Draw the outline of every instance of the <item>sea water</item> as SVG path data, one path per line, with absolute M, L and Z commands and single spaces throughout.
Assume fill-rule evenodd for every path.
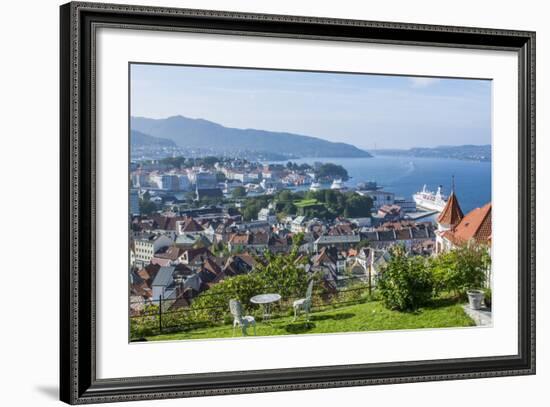
M 351 179 L 346 182 L 346 186 L 353 187 L 362 182 L 371 181 L 376 181 L 385 191 L 394 192 L 396 196 L 412 200 L 412 195 L 421 190 L 425 183 L 429 190 L 435 191 L 440 184 L 443 188 L 443 195 L 449 195 L 451 188 L 453 175 L 455 182 L 455 192 L 464 214 L 475 208 L 480 207 L 491 201 L 491 163 L 443 158 L 425 158 L 390 156 L 379 156 L 369 158 L 304 158 L 291 161 L 299 163 L 306 163 L 312 165 L 316 162 L 329 162 L 343 166 L 347 171 Z

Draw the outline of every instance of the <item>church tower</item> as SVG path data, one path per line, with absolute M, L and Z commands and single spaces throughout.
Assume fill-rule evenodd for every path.
M 438 229 L 436 235 L 436 252 L 439 253 L 444 250 L 444 242 L 442 237 L 445 232 L 454 230 L 455 228 L 460 222 L 464 216 L 454 190 L 454 178 L 453 176 L 452 191 L 444 208 L 437 218 Z
M 438 226 L 438 230 L 443 231 L 451 230 L 455 228 L 460 222 L 464 216 L 459 204 L 457 197 L 453 191 L 449 197 L 447 202 L 443 210 L 440 214 L 437 219 Z

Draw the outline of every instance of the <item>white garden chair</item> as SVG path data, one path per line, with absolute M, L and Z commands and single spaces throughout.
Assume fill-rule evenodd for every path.
M 313 280 L 312 278 L 308 285 L 305 298 L 298 299 L 293 302 L 294 313 L 294 317 L 293 322 L 297 319 L 300 312 L 304 312 L 306 316 L 306 320 L 309 321 L 309 314 L 311 310 L 312 302 L 312 298 Z
M 229 307 L 230 305 L 230 311 L 234 318 L 233 325 L 233 336 L 235 335 L 235 327 L 240 326 L 242 330 L 243 336 L 247 336 L 247 328 L 252 325 L 254 330 L 254 335 L 256 335 L 256 324 L 255 320 L 253 316 L 243 316 L 242 307 L 241 303 L 237 300 L 230 300 Z

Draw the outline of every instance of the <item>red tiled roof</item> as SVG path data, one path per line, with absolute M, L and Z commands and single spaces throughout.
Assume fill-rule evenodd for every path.
M 350 224 L 339 224 L 339 225 L 332 226 L 328 232 L 328 235 L 336 236 L 349 235 L 353 234 L 353 230 Z
M 267 245 L 269 241 L 269 236 L 267 233 L 261 232 L 255 232 L 257 233 L 252 233 L 250 236 L 250 244 L 255 245 Z
M 440 224 L 449 226 L 453 227 L 457 225 L 461 220 L 464 216 L 459 204 L 458 200 L 453 192 L 449 198 L 443 210 L 439 216 L 437 220 Z
M 190 217 L 186 219 L 182 228 L 182 232 L 186 233 L 187 232 L 199 232 L 204 230 L 203 226 L 202 226 L 195 220 L 191 217 Z
M 176 229 L 176 222 L 182 220 L 182 218 L 181 217 L 173 216 L 165 216 L 157 214 L 153 214 L 152 218 L 157 229 L 175 231 Z
M 203 268 L 216 275 L 220 273 L 221 272 L 221 268 L 213 259 L 209 258 L 207 258 L 204 263 Z
M 141 269 L 137 271 L 137 275 L 141 278 L 146 281 L 149 286 L 150 286 L 156 275 L 160 269 L 160 267 L 162 266 L 151 263 Z
M 336 263 L 336 261 L 333 257 L 333 254 L 329 252 L 329 250 L 325 247 L 323 247 L 317 255 L 312 259 L 313 261 L 313 265 L 315 266 L 319 266 L 325 263 Z
M 191 263 L 198 256 L 203 256 L 203 258 L 215 257 L 212 253 L 208 248 L 200 247 L 201 248 L 189 249 L 185 249 L 184 252 L 187 252 L 188 261 Z
M 455 228 L 454 230 L 445 232 L 443 236 L 455 243 L 467 242 L 472 239 L 478 242 L 488 242 L 491 240 L 492 230 L 492 204 L 490 202 L 484 206 L 473 210 L 463 217 L 459 224 Z
M 167 248 L 164 252 L 155 254 L 155 257 L 164 259 L 168 259 L 174 261 L 182 255 L 185 250 L 185 249 L 182 248 L 177 246 L 172 246 Z
M 248 244 L 249 239 L 249 235 L 245 233 L 235 233 L 230 236 L 229 241 L 230 244 L 244 245 Z
M 240 258 L 251 267 L 253 268 L 257 263 L 256 259 L 248 253 L 242 253 L 235 256 Z

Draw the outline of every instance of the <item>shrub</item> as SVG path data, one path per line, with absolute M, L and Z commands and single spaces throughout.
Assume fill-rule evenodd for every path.
M 453 293 L 459 297 L 464 297 L 468 289 L 483 288 L 486 284 L 487 271 L 490 267 L 491 261 L 490 255 L 486 247 L 482 245 L 468 244 L 457 247 L 449 252 L 441 254 L 431 261 L 431 265 L 436 281 L 438 291 L 447 291 Z
M 159 333 L 159 324 L 157 318 L 153 316 L 147 316 L 145 317 L 134 317 L 130 319 L 130 334 L 131 340 L 136 340 Z
M 283 299 L 295 297 L 302 297 L 306 291 L 309 277 L 307 272 L 303 266 L 305 259 L 299 260 L 296 244 L 290 253 L 280 254 L 274 254 L 267 251 L 263 254 L 268 262 L 266 264 L 258 263 L 254 272 L 261 276 L 262 280 L 265 282 L 266 288 L 273 292 L 279 293 Z M 298 236 L 295 243 L 300 241 Z
M 488 308 L 491 308 L 492 304 L 492 292 L 490 288 L 488 288 L 484 290 L 484 299 L 485 303 Z
M 142 314 L 138 316 L 134 316 L 130 318 L 130 336 L 132 340 L 140 339 L 149 336 L 151 336 L 158 333 L 159 328 L 158 313 L 158 306 L 154 305 L 147 305 L 144 309 Z
M 368 297 L 368 283 L 361 281 L 353 281 L 344 288 L 338 292 L 338 298 L 337 302 L 349 303 L 354 302 L 360 302 L 365 301 Z
M 244 309 L 256 307 L 248 301 L 251 297 L 260 293 L 264 292 L 265 283 L 259 275 L 254 272 L 249 274 L 227 278 L 216 284 L 208 290 L 200 294 L 193 302 L 191 308 L 194 318 L 201 321 L 223 322 L 224 318 L 229 312 L 229 300 L 236 299 L 240 301 Z
M 434 292 L 434 281 L 432 273 L 424 258 L 418 256 L 408 257 L 402 248 L 397 248 L 392 250 L 390 260 L 381 271 L 377 288 L 384 305 L 388 308 L 403 311 L 412 311 L 423 305 L 432 299 Z

